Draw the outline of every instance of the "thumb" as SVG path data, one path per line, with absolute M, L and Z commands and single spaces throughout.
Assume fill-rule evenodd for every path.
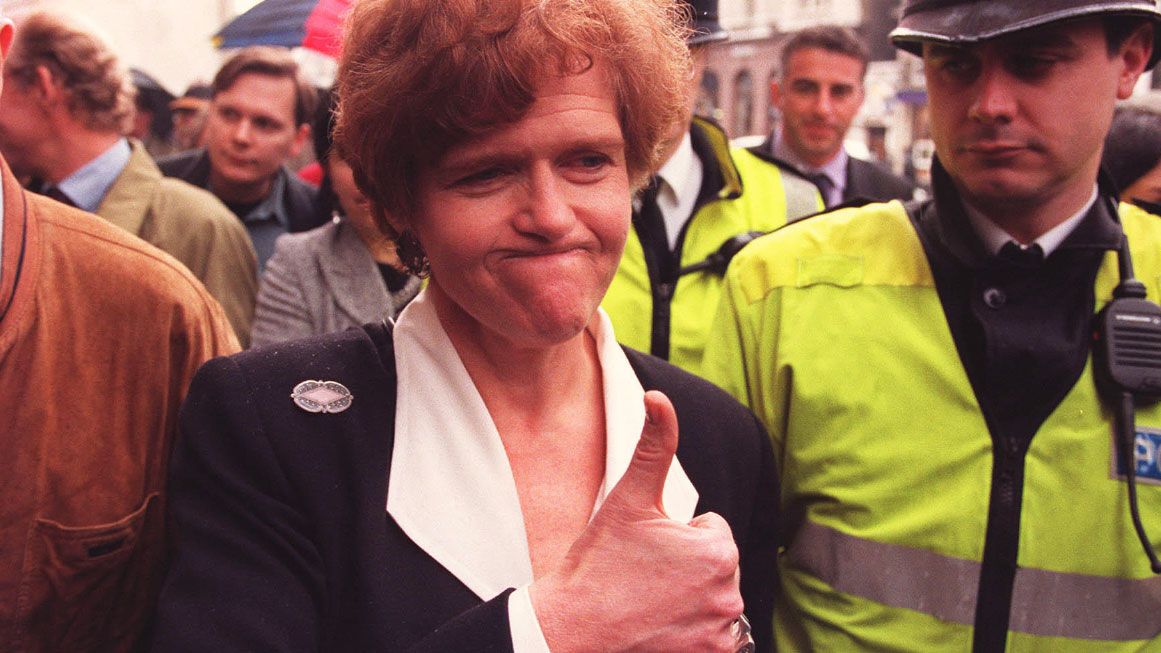
M 648 391 L 644 398 L 646 417 L 641 436 L 627 470 L 608 497 L 618 504 L 634 510 L 664 513 L 662 498 L 665 481 L 677 448 L 678 438 L 678 427 L 677 418 L 672 404 L 662 392 Z

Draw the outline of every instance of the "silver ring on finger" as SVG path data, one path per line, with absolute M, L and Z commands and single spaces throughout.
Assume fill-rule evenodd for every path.
M 744 613 L 738 616 L 730 625 L 730 632 L 735 637 L 736 643 L 735 653 L 754 653 L 755 649 L 755 643 L 752 636 L 751 626 Z

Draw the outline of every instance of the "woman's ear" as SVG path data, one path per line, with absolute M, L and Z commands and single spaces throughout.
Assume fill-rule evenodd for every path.
M 408 227 L 407 223 L 396 215 L 394 212 L 389 212 L 377 202 L 373 200 L 369 200 L 370 207 L 372 216 L 379 231 L 389 238 L 393 240 L 397 241 L 400 234 L 404 233 Z

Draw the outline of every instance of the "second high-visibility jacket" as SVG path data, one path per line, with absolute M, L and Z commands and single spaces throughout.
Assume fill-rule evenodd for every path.
M 653 260 L 637 229 L 633 227 L 629 233 L 622 259 L 602 306 L 609 315 L 618 339 L 624 345 L 659 356 L 688 371 L 698 373 L 703 349 L 720 293 L 722 273 L 706 270 L 675 277 Z M 767 232 L 782 226 L 788 221 L 823 209 L 821 199 L 808 181 L 783 172 L 774 164 L 764 161 L 743 148 L 732 148 L 721 128 L 708 121 L 695 117 L 692 128 L 712 147 L 714 160 L 702 163 L 719 169 L 724 185 L 711 200 L 696 206 L 678 241 L 680 265 L 684 267 L 702 262 L 731 238 L 752 231 Z
M 993 441 L 949 329 L 922 244 L 902 204 L 895 202 L 843 210 L 794 224 L 750 244 L 730 266 L 703 372 L 753 409 L 771 433 L 780 469 L 782 513 L 788 524 L 775 621 L 780 651 L 970 651 L 977 603 L 995 599 L 978 594 L 992 479 Z M 1110 412 L 1098 398 L 1090 359 L 1076 384 L 1035 433 L 1024 461 L 1019 541 L 1007 639 L 1008 651 L 1161 651 L 1161 576 L 1154 576 L 1130 520 L 1126 481 L 1117 468 Z M 1153 302 L 1159 299 L 1161 220 L 1124 204 L 1120 212 L 1138 274 Z M 1139 406 L 1136 415 L 1137 466 L 1155 465 L 1161 444 L 1161 407 Z M 1154 547 L 1161 548 L 1161 488 L 1143 479 L 1137 485 L 1143 522 Z M 1115 253 L 1106 252 L 1093 289 L 1098 309 L 1108 302 L 1119 279 Z

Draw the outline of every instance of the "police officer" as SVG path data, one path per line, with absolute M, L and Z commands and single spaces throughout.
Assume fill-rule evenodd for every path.
M 1161 546 L 1161 488 L 1143 481 L 1161 480 L 1154 456 L 1161 438 L 1161 407 L 1120 402 L 1131 393 L 1100 384 L 1106 341 L 1093 342 L 1093 315 L 1114 297 L 1159 296 L 1161 218 L 1119 201 L 1099 171 L 1102 145 L 1117 100 L 1129 97 L 1139 76 L 1156 62 L 1159 12 L 1153 0 L 905 0 L 893 42 L 923 59 L 936 153 L 933 199 L 921 203 L 869 205 L 804 220 L 750 244 L 731 264 L 705 362 L 705 373 L 752 407 L 772 433 L 781 470 L 783 511 L 790 517 L 775 623 L 781 650 L 1155 650 L 1161 646 L 1161 579 L 1152 549 Z M 1152 321 L 1145 309 L 1125 319 Z M 1130 257 L 1142 285 L 1131 281 Z
M 729 38 L 718 20 L 718 0 L 691 0 L 686 3 L 693 19 L 688 40 L 696 71 L 687 88 L 687 118 L 674 126 L 660 169 L 636 206 L 623 258 L 602 305 L 608 313 L 621 343 L 653 354 L 695 373 L 699 371 L 703 348 L 720 294 L 722 274 L 730 256 L 752 237 L 750 232 L 765 232 L 823 208 L 814 185 L 741 148 L 732 148 L 723 129 L 708 118 L 693 115 L 710 44 Z

